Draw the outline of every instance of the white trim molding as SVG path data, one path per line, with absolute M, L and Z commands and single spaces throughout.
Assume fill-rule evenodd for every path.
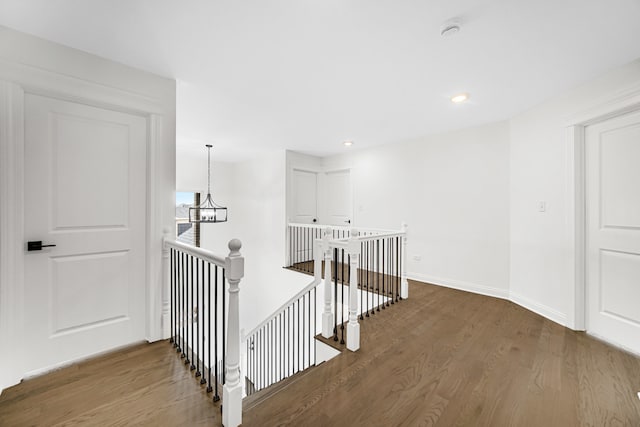
M 572 297 L 573 304 L 568 310 L 566 317 L 566 326 L 575 330 L 587 330 L 586 311 L 587 296 L 585 247 L 586 237 L 585 152 L 585 127 L 625 113 L 640 110 L 640 85 L 636 84 L 601 99 L 588 108 L 569 118 L 565 121 L 565 145 L 567 156 L 567 174 L 566 191 L 568 198 L 567 225 L 567 245 L 573 256 L 572 274 L 573 280 Z
M 563 313 L 545 305 L 516 293 L 510 292 L 509 297 L 510 301 L 523 307 L 528 310 L 540 315 L 550 320 L 563 326 L 567 326 L 567 316 Z
M 17 353 L 22 337 L 22 318 L 23 298 L 22 287 L 24 271 L 23 264 L 23 224 L 24 218 L 23 205 L 24 179 L 22 170 L 24 159 L 24 108 L 23 104 L 24 93 L 20 85 L 0 80 L 0 342 L 5 343 L 11 342 L 12 346 L 0 345 L 0 392 L 5 388 L 20 381 L 23 368 L 20 364 L 21 359 Z
M 509 291 L 506 289 L 462 281 L 455 279 L 444 278 L 409 272 L 407 275 L 408 279 L 423 282 L 440 286 L 474 293 L 482 295 L 504 299 L 509 299 Z

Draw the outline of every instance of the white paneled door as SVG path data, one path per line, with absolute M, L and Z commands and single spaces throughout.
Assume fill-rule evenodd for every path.
M 607 120 L 586 128 L 586 143 L 587 285 L 587 331 L 623 346 L 640 354 L 640 111 Z
M 352 196 L 350 170 L 341 170 L 326 173 L 326 178 L 325 195 L 324 199 L 326 208 L 326 213 L 328 224 L 340 226 L 348 226 L 351 224 L 352 210 Z
M 138 116 L 42 96 L 26 95 L 25 103 L 25 239 L 55 246 L 25 252 L 25 307 L 24 316 L 27 371 L 37 371 L 145 339 L 145 252 L 146 166 L 146 119 Z
M 293 222 L 298 223 L 317 223 L 317 212 L 318 203 L 317 198 L 317 173 L 310 171 L 294 169 L 293 172 Z

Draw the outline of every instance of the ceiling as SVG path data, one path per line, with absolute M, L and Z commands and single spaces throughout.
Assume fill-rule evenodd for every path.
M 412 139 L 427 135 L 506 119 L 607 70 L 640 57 L 640 0 L 257 0 L 0 0 L 0 24 L 178 80 L 178 144 L 184 149 L 202 149 L 205 142 L 214 144 L 218 160 L 234 161 L 268 150 L 287 148 L 320 156 L 345 151 L 340 141 L 353 139 L 356 143 L 349 150 Z M 441 24 L 454 17 L 462 23 L 461 32 L 451 37 L 440 37 Z M 469 92 L 469 102 L 454 106 L 448 99 L 459 92 Z

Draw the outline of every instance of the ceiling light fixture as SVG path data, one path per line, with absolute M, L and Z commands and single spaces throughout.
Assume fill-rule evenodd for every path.
M 458 104 L 466 101 L 469 99 L 469 95 L 466 93 L 462 93 L 456 95 L 451 98 L 451 102 Z
M 355 143 L 351 140 L 345 140 L 344 142 L 343 140 L 343 145 L 347 147 L 349 147 L 353 145 Z
M 208 186 L 207 195 L 203 203 L 199 206 L 189 208 L 189 222 L 194 223 L 208 223 L 227 222 L 227 208 L 216 204 L 212 199 L 210 187 L 211 176 L 210 155 L 210 151 L 213 146 L 208 144 L 206 145 L 208 152 Z

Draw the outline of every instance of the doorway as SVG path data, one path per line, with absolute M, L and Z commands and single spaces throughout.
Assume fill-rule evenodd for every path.
M 35 94 L 26 94 L 24 104 L 24 171 L 24 236 L 26 241 L 42 243 L 28 246 L 24 259 L 24 341 L 25 371 L 29 373 L 40 372 L 65 363 L 145 339 L 146 248 L 147 122 L 144 117 Z
M 585 127 L 585 237 L 586 326 L 587 332 L 640 354 L 640 311 L 637 306 L 640 299 L 640 166 L 640 110 L 607 119 Z

